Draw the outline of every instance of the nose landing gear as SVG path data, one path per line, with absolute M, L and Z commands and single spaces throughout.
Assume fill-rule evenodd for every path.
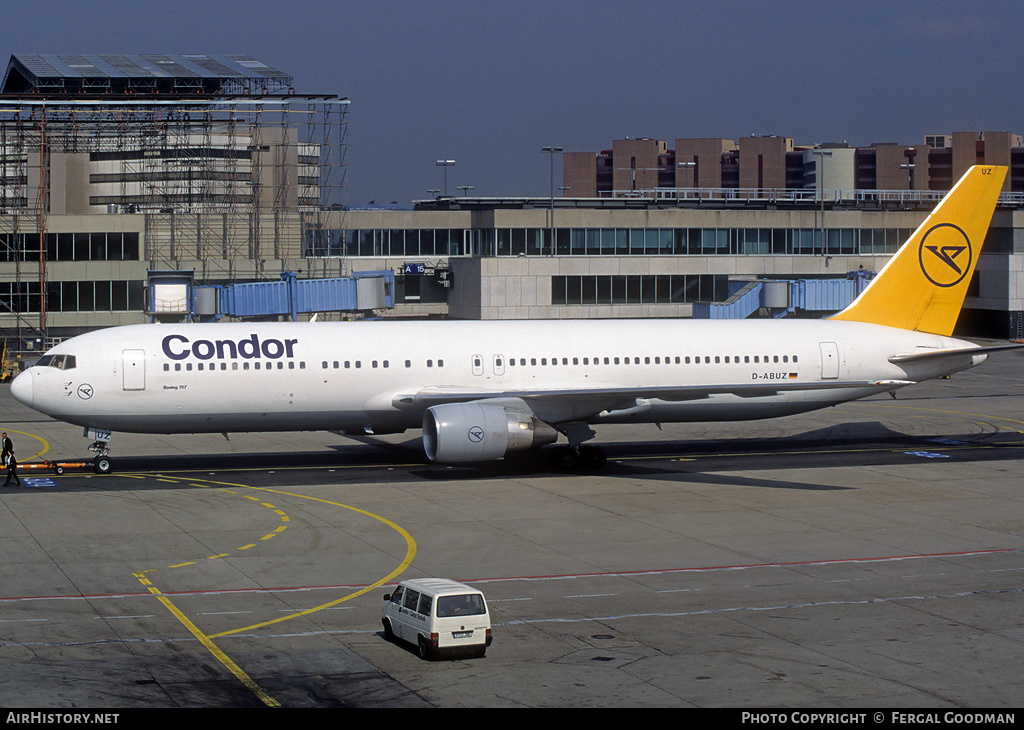
M 84 435 L 95 439 L 87 449 L 97 454 L 93 461 L 93 466 L 96 473 L 101 474 L 106 474 L 112 472 L 112 462 L 109 456 L 109 443 L 111 436 L 111 432 L 105 430 L 86 428 Z

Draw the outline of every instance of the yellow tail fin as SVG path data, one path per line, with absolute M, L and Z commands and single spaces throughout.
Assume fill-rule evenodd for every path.
M 1003 184 L 1008 168 L 996 166 L 973 166 L 968 171 L 851 305 L 831 319 L 866 322 L 943 335 L 952 334 Z

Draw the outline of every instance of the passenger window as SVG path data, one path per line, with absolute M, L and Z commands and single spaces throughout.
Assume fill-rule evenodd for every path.
M 414 611 L 416 610 L 419 597 L 419 592 L 411 589 L 407 589 L 403 602 L 403 607 Z
M 418 605 L 417 612 L 429 616 L 431 615 L 432 601 L 431 597 L 424 594 L 421 594 Z

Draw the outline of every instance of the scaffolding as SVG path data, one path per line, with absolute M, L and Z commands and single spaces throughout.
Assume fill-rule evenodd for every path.
M 265 269 L 267 260 L 309 259 L 311 243 L 323 239 L 327 228 L 344 228 L 347 178 L 347 99 L 324 95 L 266 94 L 258 96 L 140 98 L 35 100 L 29 95 L 0 98 L 0 263 L 7 262 L 0 275 L 0 325 L 46 331 L 47 262 L 54 244 L 47 234 L 48 215 L 138 215 L 144 217 L 141 256 L 152 269 L 194 268 L 201 283 L 278 277 Z M 310 258 L 308 277 L 343 275 L 347 264 Z

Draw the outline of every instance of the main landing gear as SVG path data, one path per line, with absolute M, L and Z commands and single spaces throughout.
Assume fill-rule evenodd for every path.
M 589 470 L 600 470 L 605 466 L 607 459 L 603 449 L 595 445 L 587 445 L 583 443 L 593 438 L 597 435 L 585 422 L 571 422 L 558 425 L 558 430 L 566 436 L 569 441 L 568 445 L 555 446 L 550 452 L 549 459 L 552 465 L 559 469 L 568 470 L 580 469 Z
M 549 460 L 552 465 L 561 470 L 573 470 L 577 469 L 588 470 L 600 470 L 605 466 L 607 459 L 602 447 L 591 445 L 580 445 L 575 447 L 570 445 L 561 445 L 553 448 L 549 455 Z

